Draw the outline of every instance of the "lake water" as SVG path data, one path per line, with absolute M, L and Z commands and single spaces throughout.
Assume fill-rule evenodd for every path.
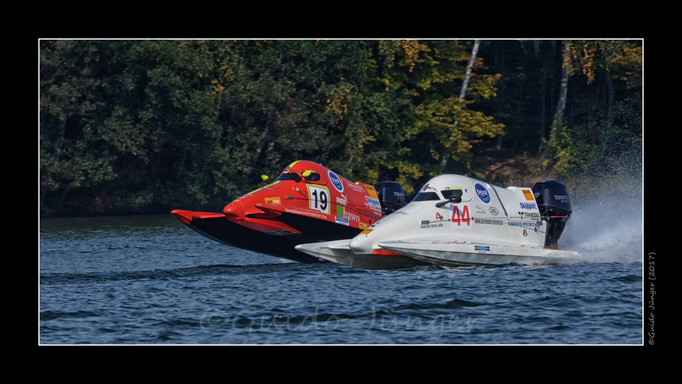
M 200 236 L 169 215 L 72 219 L 45 219 L 40 221 L 39 248 L 39 343 L 43 345 L 60 344 L 230 344 L 434 344 L 457 345 L 522 344 L 644 344 L 642 219 L 640 202 L 636 196 L 614 192 L 610 195 L 573 200 L 574 213 L 559 244 L 581 253 L 581 261 L 567 265 L 532 267 L 513 264 L 493 267 L 448 268 L 432 266 L 386 271 L 367 271 L 329 263 L 306 265 L 233 248 Z

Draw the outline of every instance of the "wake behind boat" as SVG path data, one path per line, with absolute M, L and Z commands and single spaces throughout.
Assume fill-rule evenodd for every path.
M 551 264 L 560 263 L 576 257 L 578 253 L 558 248 L 558 241 L 572 212 L 567 190 L 563 182 L 556 180 L 547 180 L 537 183 L 531 188 L 510 187 L 506 188 L 496 187 L 482 181 L 459 175 L 440 175 L 430 180 L 420 191 L 411 203 L 366 229 L 352 239 L 321 243 L 297 245 L 296 250 L 342 264 L 367 269 L 405 268 L 421 264 L 433 264 L 449 266 L 492 265 L 511 263 L 528 264 Z

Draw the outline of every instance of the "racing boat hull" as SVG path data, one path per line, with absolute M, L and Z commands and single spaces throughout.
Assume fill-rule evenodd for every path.
M 530 265 L 558 264 L 576 260 L 577 253 L 559 249 L 557 243 L 572 212 L 567 191 L 563 183 L 557 180 L 548 180 L 536 183 L 532 188 L 507 187 L 501 188 L 463 175 L 440 175 L 430 180 L 420 191 L 410 203 L 370 226 L 355 237 L 344 242 L 298 245 L 297 250 L 345 265 L 369 269 L 384 269 L 408 267 L 425 264 L 449 266 L 495 265 L 511 263 Z
M 274 182 L 246 194 L 226 205 L 221 213 L 174 210 L 171 214 L 195 231 L 221 243 L 248 250 L 303 263 L 313 263 L 324 261 L 314 255 L 297 251 L 295 245 L 352 238 L 387 214 L 404 205 L 404 193 L 401 186 L 394 182 L 384 182 L 373 185 L 352 182 L 316 163 L 308 161 L 296 161 L 287 166 Z
M 356 254 L 349 248 L 349 240 L 339 240 L 330 242 L 304 244 L 295 246 L 296 250 L 321 259 L 348 266 L 368 270 L 408 268 L 423 265 L 428 265 L 428 262 L 413 258 L 388 250 L 378 250 L 370 254 Z
M 321 262 L 319 258 L 296 251 L 295 246 L 310 240 L 306 237 L 284 236 L 275 236 L 256 231 L 227 219 L 224 214 L 208 212 L 198 212 L 182 210 L 173 210 L 171 214 L 194 231 L 220 243 L 246 250 L 262 253 L 271 256 L 308 264 Z
M 496 265 L 514 263 L 526 265 L 555 265 L 570 262 L 579 255 L 575 252 L 556 248 L 538 247 L 522 247 L 518 246 L 486 243 L 455 244 L 450 240 L 439 240 L 407 242 L 399 241 L 386 241 L 378 243 L 381 247 L 423 262 L 431 264 L 456 267 L 463 266 L 469 266 Z

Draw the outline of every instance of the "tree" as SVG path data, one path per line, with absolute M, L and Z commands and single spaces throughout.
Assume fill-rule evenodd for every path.
M 563 41 L 562 46 L 563 47 L 561 85 L 559 97 L 552 125 L 550 136 L 550 141 L 556 140 L 556 130 L 563 118 L 568 90 L 569 71 L 571 71 L 571 43 L 568 41 Z
M 467 88 L 471 75 L 471 74 L 476 58 L 480 45 L 480 40 L 474 40 L 474 46 L 472 50 L 471 58 L 468 65 L 465 73 L 465 77 L 462 85 L 459 97 L 459 101 L 463 101 L 465 97 Z M 449 156 L 449 152 L 442 155 L 442 159 L 440 169 L 441 173 L 447 164 L 447 160 Z M 454 124 L 457 125 L 457 120 L 456 118 Z M 455 138 L 451 136 L 451 141 Z
M 554 163 L 554 169 L 564 174 L 615 172 L 627 164 L 628 172 L 637 172 L 637 164 L 641 164 L 641 138 L 642 132 L 641 109 L 641 100 L 642 50 L 641 41 L 633 40 L 578 40 L 564 42 L 563 65 L 565 72 L 563 78 L 567 82 L 569 76 L 573 78 L 570 93 L 575 94 L 573 101 L 567 100 L 565 87 L 562 87 L 562 97 L 564 104 L 570 104 L 571 113 L 566 117 L 564 109 L 557 108 L 557 113 L 548 142 L 550 158 L 545 163 Z
M 96 130 L 102 118 L 102 110 L 108 108 L 106 93 L 108 82 L 107 75 L 111 68 L 100 64 L 100 60 L 109 55 L 118 55 L 120 46 L 114 45 L 104 47 L 96 42 L 60 41 L 42 41 L 40 62 L 41 140 L 40 150 L 41 154 L 41 203 L 45 200 L 49 192 L 58 192 L 50 197 L 60 206 L 65 203 L 65 198 L 68 191 L 81 188 L 96 188 L 116 178 L 114 168 L 115 156 L 103 145 L 100 134 Z M 99 206 L 91 209 L 102 209 L 100 201 Z
M 393 97 L 408 108 L 402 121 L 403 127 L 398 140 L 389 150 L 374 149 L 377 166 L 387 170 L 378 174 L 388 175 L 402 183 L 408 194 L 414 189 L 414 184 L 424 176 L 429 177 L 439 173 L 443 155 L 467 165 L 469 160 L 468 152 L 471 147 L 470 140 L 484 135 L 493 136 L 502 132 L 503 125 L 493 122 L 493 118 L 471 108 L 470 105 L 480 98 L 489 98 L 495 96 L 495 84 L 500 76 L 482 73 L 476 76 L 475 68 L 483 68 L 481 59 L 476 58 L 472 67 L 472 73 L 466 86 L 462 86 L 467 76 L 467 65 L 471 60 L 470 48 L 456 41 L 424 41 L 408 40 L 404 41 L 379 41 L 376 61 L 384 64 L 378 67 L 377 73 L 386 91 L 392 93 Z M 456 96 L 464 92 L 473 100 L 461 100 Z
M 51 213 L 82 205 L 90 212 L 151 212 L 171 205 L 203 209 L 221 209 L 226 202 L 262 185 L 261 174 L 277 174 L 283 165 L 302 158 L 320 162 L 354 180 L 371 183 L 383 180 L 397 180 L 409 193 L 427 178 L 442 172 L 467 172 L 475 145 L 488 145 L 487 137 L 503 136 L 512 153 L 538 150 L 543 139 L 556 138 L 546 149 L 550 163 L 569 173 L 576 159 L 596 159 L 600 154 L 619 155 L 636 151 L 641 141 L 641 41 L 569 41 L 563 47 L 558 41 L 338 40 L 81 41 L 57 40 L 40 42 L 40 162 L 42 207 Z M 561 70 L 566 52 L 568 48 L 566 72 L 562 89 Z M 551 125 L 555 117 L 563 116 L 562 125 Z

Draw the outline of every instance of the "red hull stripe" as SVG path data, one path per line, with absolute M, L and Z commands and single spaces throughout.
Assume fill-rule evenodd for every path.
M 372 253 L 372 255 L 386 256 L 401 257 L 407 257 L 403 255 L 389 250 L 373 250 Z

